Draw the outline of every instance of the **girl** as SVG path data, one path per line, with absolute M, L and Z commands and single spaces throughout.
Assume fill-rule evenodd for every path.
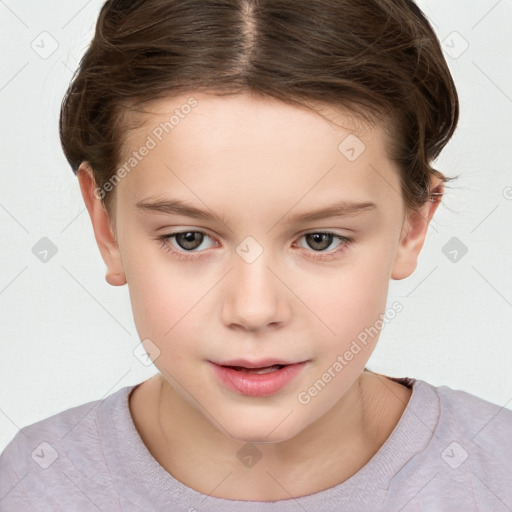
M 510 486 L 512 412 L 464 392 L 410 378 L 394 378 L 372 372 L 366 366 L 384 325 L 403 310 L 400 302 L 386 305 L 389 281 L 411 276 L 448 178 L 430 165 L 453 135 L 459 116 L 457 93 L 436 36 L 421 10 L 410 0 L 259 0 L 108 0 L 101 10 L 94 37 L 63 100 L 59 131 L 65 155 L 76 173 L 111 286 L 128 285 L 136 327 L 147 357 L 160 371 L 155 377 L 91 403 L 72 408 L 22 429 L 9 444 L 0 458 L 0 510 L 189 510 L 285 511 L 300 510 L 497 510 L 512 506 Z

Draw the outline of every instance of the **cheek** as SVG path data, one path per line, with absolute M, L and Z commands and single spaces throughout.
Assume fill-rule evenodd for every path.
M 317 339 L 316 355 L 319 363 L 310 382 L 320 378 L 329 368 L 336 376 L 322 393 L 323 398 L 318 401 L 317 406 L 327 407 L 344 390 L 349 386 L 365 366 L 377 343 L 382 326 L 381 315 L 385 313 L 389 278 L 382 263 L 376 262 L 379 258 L 362 255 L 357 262 L 321 279 L 311 278 L 310 282 L 301 281 L 298 294 L 316 315 L 308 313 L 309 333 Z
M 172 336 L 174 332 L 187 325 L 190 316 L 194 311 L 194 306 L 208 290 L 208 283 L 193 277 L 184 266 L 170 260 L 163 249 L 155 242 L 155 246 L 146 250 L 140 248 L 130 253 L 129 257 L 123 258 L 127 279 L 134 319 L 139 335 L 146 338 L 165 339 Z
M 157 269 L 153 269 L 139 274 L 138 278 L 134 279 L 130 285 L 130 294 L 135 323 L 139 331 L 144 332 L 146 337 L 154 337 L 162 340 L 185 328 L 194 314 L 194 306 L 208 290 L 196 282 L 191 284 L 181 276 L 172 274 L 164 275 L 158 274 Z
M 361 258 L 358 262 L 334 272 L 319 277 L 318 275 L 306 277 L 296 284 L 296 293 L 308 307 L 312 319 L 318 322 L 319 326 L 325 334 L 325 339 L 329 339 L 329 335 L 338 340 L 357 335 L 364 328 L 373 325 L 385 308 L 389 283 L 389 277 L 383 268 L 377 264 L 372 264 L 366 259 Z

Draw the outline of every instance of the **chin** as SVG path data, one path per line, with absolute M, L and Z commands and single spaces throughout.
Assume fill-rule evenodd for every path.
M 249 416 L 246 421 L 230 422 L 223 423 L 229 433 L 229 437 L 234 440 L 245 443 L 265 443 L 270 444 L 288 441 L 300 433 L 301 429 L 296 425 L 291 425 L 287 420 L 283 421 L 286 415 L 277 415 L 274 417 L 263 420 Z

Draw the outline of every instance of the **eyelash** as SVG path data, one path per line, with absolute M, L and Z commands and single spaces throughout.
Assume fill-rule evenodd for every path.
M 179 231 L 157 237 L 162 248 L 180 260 L 184 260 L 189 261 L 196 257 L 191 255 L 200 251 L 184 251 L 175 249 L 170 243 L 170 239 L 175 237 L 177 235 L 190 232 L 195 233 L 199 233 L 207 237 L 211 238 L 208 234 L 200 230 L 187 230 L 183 231 Z M 331 235 L 342 242 L 338 248 L 330 252 L 324 253 L 311 250 L 315 255 L 310 258 L 321 260 L 330 260 L 343 253 L 354 240 L 353 238 L 347 237 L 328 231 L 312 231 L 303 234 L 300 238 L 302 238 L 308 235 L 319 234 Z

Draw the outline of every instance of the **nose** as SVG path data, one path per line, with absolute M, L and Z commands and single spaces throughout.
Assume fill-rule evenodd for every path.
M 226 326 L 251 331 L 259 331 L 264 330 L 268 327 L 278 327 L 287 322 L 290 314 L 290 305 L 287 299 L 286 287 L 277 276 L 272 264 L 263 253 L 257 260 L 249 263 L 236 254 L 233 255 L 233 268 L 224 284 L 223 291 L 222 320 Z

